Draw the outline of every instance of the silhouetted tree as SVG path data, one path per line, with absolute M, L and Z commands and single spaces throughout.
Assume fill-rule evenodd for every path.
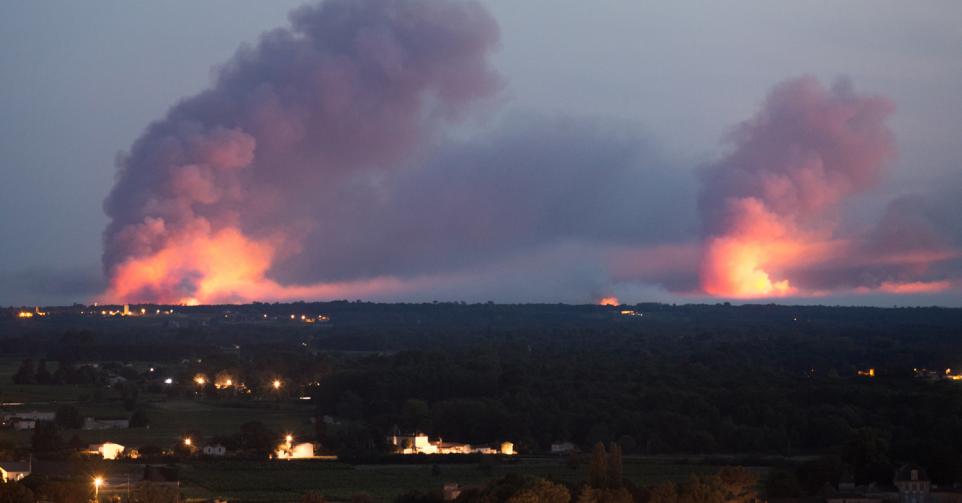
M 48 369 L 47 370 L 46 360 L 40 360 L 36 372 L 35 379 L 38 384 L 42 384 L 47 385 L 53 383 L 53 377 Z
M 130 428 L 144 428 L 149 426 L 150 422 L 149 418 L 146 412 L 143 408 L 138 409 L 131 415 L 129 424 Z
M 603 443 L 597 442 L 593 448 L 591 465 L 590 467 L 589 482 L 591 486 L 598 489 L 602 489 L 607 487 L 608 483 L 607 453 Z
M 621 447 L 617 442 L 611 442 L 609 448 L 607 467 L 607 482 L 609 487 L 614 488 L 621 488 L 623 481 L 623 463 Z
M 83 425 L 84 419 L 77 407 L 73 405 L 66 404 L 58 407 L 55 414 L 55 422 L 60 428 L 69 429 L 80 429 Z
M 38 421 L 35 426 L 32 436 L 31 443 L 33 451 L 37 453 L 46 453 L 58 451 L 62 448 L 63 441 L 59 434 L 56 423 L 47 421 Z
M 36 500 L 32 491 L 21 483 L 11 482 L 6 483 L 0 483 L 0 503 L 34 503 Z
M 36 384 L 36 374 L 35 365 L 32 359 L 24 359 L 22 362 L 16 373 L 12 377 L 12 381 L 16 384 Z

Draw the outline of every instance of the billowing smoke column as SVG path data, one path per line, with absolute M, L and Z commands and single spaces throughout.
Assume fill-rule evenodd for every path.
M 859 95 L 843 80 L 828 90 L 811 77 L 784 82 L 775 88 L 755 117 L 739 126 L 730 137 L 734 149 L 721 160 L 704 170 L 699 205 L 703 226 L 703 254 L 701 268 L 701 288 L 710 295 L 741 298 L 820 294 L 792 277 L 808 266 L 837 256 L 850 244 L 834 237 L 839 206 L 844 199 L 877 184 L 886 161 L 895 155 L 894 138 L 884 121 L 893 111 L 893 104 L 885 98 Z
M 151 125 L 119 163 L 118 179 L 104 206 L 111 221 L 105 232 L 104 266 L 110 285 L 102 300 L 204 303 L 340 295 L 344 285 L 333 283 L 285 286 L 269 278 L 274 263 L 299 253 L 303 237 L 314 230 L 315 215 L 330 194 L 347 192 L 357 179 L 375 186 L 379 176 L 418 155 L 444 125 L 462 118 L 474 102 L 494 94 L 501 84 L 486 59 L 499 38 L 496 23 L 476 2 L 462 1 L 406 0 L 329 0 L 319 5 L 300 9 L 291 14 L 291 27 L 266 33 L 255 47 L 244 48 L 221 70 L 212 88 L 173 107 L 164 119 Z M 349 285 L 352 294 L 393 288 L 390 279 L 376 278 Z

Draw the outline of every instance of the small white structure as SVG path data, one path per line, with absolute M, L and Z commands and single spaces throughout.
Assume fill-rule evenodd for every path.
M 55 418 L 55 412 L 27 411 L 21 412 L 7 412 L 2 415 L 2 419 L 5 421 L 9 421 L 17 419 L 23 420 L 46 421 L 53 421 Z
M 12 423 L 14 430 L 31 430 L 35 429 L 37 421 L 32 419 L 15 419 Z
M 99 455 L 105 460 L 115 460 L 122 456 L 126 446 L 110 442 L 106 442 L 102 444 L 91 444 L 88 448 L 88 453 Z
M 97 430 L 120 429 L 125 429 L 129 428 L 129 419 L 121 418 L 103 418 L 85 417 L 82 429 L 85 430 Z
M 3 483 L 20 481 L 30 475 L 31 471 L 31 462 L 5 462 L 0 462 L 0 479 Z
M 309 459 L 314 458 L 314 447 L 313 443 L 306 442 L 304 443 L 296 444 L 286 443 L 280 444 L 275 452 L 276 459 Z
M 577 448 L 573 443 L 569 442 L 556 442 L 551 444 L 550 452 L 553 454 L 563 454 L 575 451 Z
M 226 447 L 217 443 L 212 445 L 205 445 L 202 449 L 203 455 L 208 456 L 217 457 L 221 457 L 226 455 Z
M 443 485 L 442 493 L 444 501 L 453 501 L 457 499 L 460 495 L 462 491 L 460 485 L 457 483 L 447 483 Z
M 9 424 L 16 430 L 30 430 L 35 429 L 37 421 L 53 421 L 55 418 L 55 412 L 28 411 L 21 412 L 4 412 L 0 417 L 3 423 Z

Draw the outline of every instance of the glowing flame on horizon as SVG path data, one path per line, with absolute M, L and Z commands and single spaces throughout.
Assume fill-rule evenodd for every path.
M 107 291 L 98 298 L 98 302 L 111 303 L 133 300 L 190 306 L 205 304 L 228 303 L 242 303 L 268 299 L 273 300 L 328 299 L 358 297 L 407 291 L 430 279 L 416 279 L 404 281 L 391 277 L 377 277 L 358 281 L 319 283 L 304 285 L 284 285 L 268 277 L 269 270 L 278 253 L 278 238 L 258 240 L 251 239 L 235 228 L 226 228 L 215 233 L 197 232 L 169 240 L 166 247 L 151 255 L 129 258 L 114 269 Z
M 787 279 L 774 279 L 766 269 L 771 263 L 771 245 L 756 241 L 746 241 L 730 238 L 715 238 L 708 245 L 703 273 L 703 288 L 706 293 L 716 296 L 739 298 L 777 297 L 790 295 L 798 292 Z M 784 248 L 787 243 L 780 243 Z
M 598 302 L 598 305 L 605 306 L 617 306 L 622 305 L 620 301 L 617 297 L 613 296 L 602 297 Z

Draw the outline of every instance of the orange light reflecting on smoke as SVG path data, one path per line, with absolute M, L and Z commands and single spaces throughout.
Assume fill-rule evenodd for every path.
M 363 297 L 403 292 L 431 282 L 433 278 L 419 278 L 405 281 L 392 277 L 379 277 L 347 282 L 318 283 L 302 285 L 283 285 L 267 277 L 268 272 L 277 255 L 279 246 L 269 239 L 259 240 L 251 239 L 233 227 L 213 233 L 201 231 L 171 239 L 166 247 L 152 255 L 128 259 L 114 270 L 107 291 L 97 299 L 101 302 L 155 302 L 188 305 L 224 303 L 241 303 L 259 300 L 288 300 Z
M 702 278 L 704 291 L 711 295 L 724 297 L 743 298 L 773 297 L 790 295 L 797 292 L 788 279 L 773 276 L 771 266 L 777 266 L 780 260 L 796 254 L 797 247 L 795 243 L 788 241 L 770 243 L 755 241 L 747 241 L 728 237 L 712 239 L 707 248 Z

